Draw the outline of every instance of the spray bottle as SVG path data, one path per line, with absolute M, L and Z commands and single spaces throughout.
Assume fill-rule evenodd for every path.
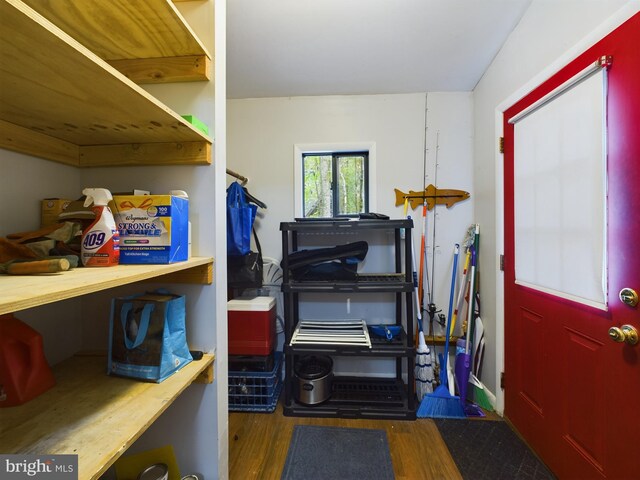
M 119 264 L 119 233 L 116 227 L 115 221 L 111 211 L 108 206 L 108 202 L 113 199 L 109 190 L 102 188 L 85 188 L 82 193 L 87 197 L 83 205 L 87 207 L 93 204 L 92 209 L 96 216 L 95 221 L 84 231 L 82 239 L 81 258 L 84 266 L 114 266 Z

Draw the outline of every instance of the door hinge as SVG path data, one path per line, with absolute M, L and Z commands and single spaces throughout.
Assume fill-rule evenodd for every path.
M 503 154 L 504 152 L 504 141 L 505 141 L 503 136 L 499 137 L 499 153 Z
M 500 271 L 504 271 L 504 254 L 500 254 L 499 257 L 499 267 Z
M 504 372 L 501 372 L 500 375 L 500 388 L 504 390 L 505 386 L 505 376 Z

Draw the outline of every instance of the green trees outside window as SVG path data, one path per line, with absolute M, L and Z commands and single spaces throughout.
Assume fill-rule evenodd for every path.
M 368 152 L 350 152 L 328 153 L 304 153 L 302 157 L 304 186 L 303 193 L 303 211 L 305 217 L 319 217 L 356 216 L 360 213 L 368 211 Z

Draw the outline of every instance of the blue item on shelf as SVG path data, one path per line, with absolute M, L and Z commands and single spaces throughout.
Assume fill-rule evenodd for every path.
M 372 333 L 378 336 L 383 337 L 390 341 L 401 332 L 401 327 L 393 325 L 372 325 L 369 327 Z

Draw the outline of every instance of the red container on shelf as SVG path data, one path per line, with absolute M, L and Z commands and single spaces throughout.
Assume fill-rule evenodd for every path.
M 44 354 L 42 336 L 35 330 L 25 323 L 16 318 L 12 314 L 0 315 L 0 407 L 9 407 L 23 404 L 43 393 L 55 385 L 55 380 Z
M 273 351 L 276 340 L 276 302 L 274 297 L 241 297 L 228 301 L 227 305 L 228 313 L 228 354 L 233 355 L 268 355 Z

